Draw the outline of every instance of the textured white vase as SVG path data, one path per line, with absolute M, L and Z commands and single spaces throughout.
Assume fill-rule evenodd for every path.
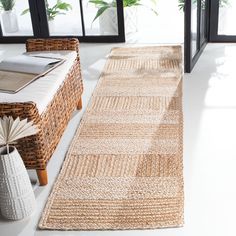
M 34 211 L 36 204 L 35 198 L 29 178 L 29 177 L 23 162 L 16 148 L 14 147 L 9 147 L 9 156 L 7 153 L 6 147 L 2 147 L 0 150 L 0 208 L 2 216 L 7 219 L 15 220 L 19 220 L 24 218 L 30 215 Z
M 124 13 L 125 29 L 125 33 L 127 34 L 134 33 L 138 31 L 137 24 L 138 26 L 138 19 L 137 12 L 138 8 L 134 6 L 132 7 L 125 7 L 124 9 Z
M 55 21 L 53 20 L 48 20 L 48 24 L 50 33 L 54 33 L 55 29 Z
M 3 11 L 2 14 L 2 24 L 4 28 L 4 31 L 7 33 L 13 33 L 18 31 L 19 29 L 18 25 L 17 16 L 14 10 L 10 10 L 8 11 Z
M 100 17 L 99 16 L 100 34 L 105 35 L 118 35 L 118 27 L 117 12 L 117 8 L 113 7 L 111 7 L 104 11 Z M 133 7 L 125 7 L 124 9 L 124 13 L 125 33 L 127 34 L 134 33 L 138 31 L 137 26 L 137 18 L 138 20 L 137 13 L 137 7 L 131 6 Z
M 101 35 L 118 35 L 117 10 L 117 8 L 113 7 L 111 7 L 104 11 L 99 18 L 100 32 Z

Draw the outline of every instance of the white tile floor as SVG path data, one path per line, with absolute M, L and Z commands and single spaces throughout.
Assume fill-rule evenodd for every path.
M 72 231 L 68 232 L 52 231 L 41 231 L 36 229 L 41 212 L 61 165 L 69 145 L 83 112 L 75 113 L 53 157 L 48 166 L 49 178 L 49 184 L 45 187 L 34 186 L 38 205 L 35 213 L 30 218 L 16 222 L 11 222 L 0 219 L 0 236 L 6 236 L 57 235 L 108 236 L 124 235 L 177 236 L 197 236 L 201 235 L 228 236 L 236 235 L 235 221 L 236 203 L 236 148 L 236 75 L 235 71 L 236 51 L 236 45 L 230 44 L 209 44 L 203 54 L 192 73 L 184 77 L 184 117 L 185 121 L 184 132 L 184 155 L 185 197 L 185 226 L 180 228 L 138 231 L 92 231 L 86 232 Z M 83 97 L 85 109 L 111 47 L 123 45 L 121 44 L 82 44 L 80 53 L 84 80 L 85 89 Z M 0 45 L 0 57 L 17 54 L 24 50 L 24 45 Z M 36 178 L 32 171 L 30 175 L 32 179 Z

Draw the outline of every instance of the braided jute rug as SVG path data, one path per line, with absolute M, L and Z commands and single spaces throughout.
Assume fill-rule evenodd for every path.
M 183 226 L 183 207 L 184 203 L 183 182 L 183 161 L 182 157 L 183 147 L 182 88 L 182 51 L 180 46 L 148 46 L 150 47 L 122 48 L 116 48 L 112 50 L 93 95 L 70 147 L 60 173 L 51 193 L 39 224 L 39 228 L 44 229 L 67 230 L 143 229 Z

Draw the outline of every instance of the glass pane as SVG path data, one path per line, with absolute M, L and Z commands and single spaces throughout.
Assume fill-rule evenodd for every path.
M 81 18 L 79 0 L 63 0 L 59 1 L 55 0 L 45 0 L 47 16 L 48 16 L 49 31 L 51 36 L 71 35 L 82 36 Z
M 1 13 L 1 24 L 4 36 L 32 36 L 33 34 L 31 19 L 30 12 L 26 9 L 29 9 L 28 0 L 21 0 L 19 1 L 15 1 L 15 3 L 12 9 L 11 9 L 6 4 L 5 8 L 6 9 L 2 8 Z M 26 10 L 25 14 L 22 14 L 24 10 Z
M 117 2 L 114 0 L 110 0 L 104 2 L 106 3 L 108 7 L 107 8 L 100 16 L 95 19 L 96 15 L 97 15 L 98 11 L 104 7 L 104 3 L 98 4 L 91 3 L 89 0 L 83 0 L 84 19 L 85 25 L 85 29 L 86 35 L 118 35 L 118 29 L 117 8 Z
M 135 7 L 125 7 L 124 9 L 125 21 L 126 41 L 130 43 L 183 43 L 184 39 L 184 12 L 181 7 L 183 3 L 182 0 L 163 0 L 151 1 L 153 0 L 142 0 L 139 2 L 143 5 L 137 7 L 137 16 L 135 13 L 131 15 L 127 10 L 133 9 Z
M 236 29 L 235 25 L 236 19 L 236 1 L 234 0 L 220 0 L 219 6 L 219 15 L 218 34 L 221 35 L 236 35 Z
M 192 0 L 191 18 L 191 29 L 192 45 L 192 57 L 194 57 L 197 51 L 197 17 L 198 19 L 197 10 L 197 2 L 196 0 Z

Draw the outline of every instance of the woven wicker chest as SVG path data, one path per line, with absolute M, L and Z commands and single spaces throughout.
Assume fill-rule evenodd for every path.
M 19 141 L 16 145 L 27 169 L 36 169 L 40 185 L 46 185 L 48 181 L 47 178 L 47 169 L 46 171 L 47 164 L 53 153 L 70 119 L 72 112 L 76 109 L 82 109 L 82 101 L 81 96 L 83 91 L 83 87 L 81 73 L 79 55 L 78 49 L 79 43 L 77 39 L 29 39 L 26 44 L 26 48 L 27 52 L 39 51 L 70 50 L 74 50 L 77 52 L 77 56 L 74 62 L 56 93 L 46 108 L 43 113 L 39 114 L 37 106 L 34 102 L 0 103 L 0 115 L 1 117 L 5 115 L 10 116 L 23 118 L 27 118 L 37 124 L 40 130 L 36 135 L 24 138 Z

